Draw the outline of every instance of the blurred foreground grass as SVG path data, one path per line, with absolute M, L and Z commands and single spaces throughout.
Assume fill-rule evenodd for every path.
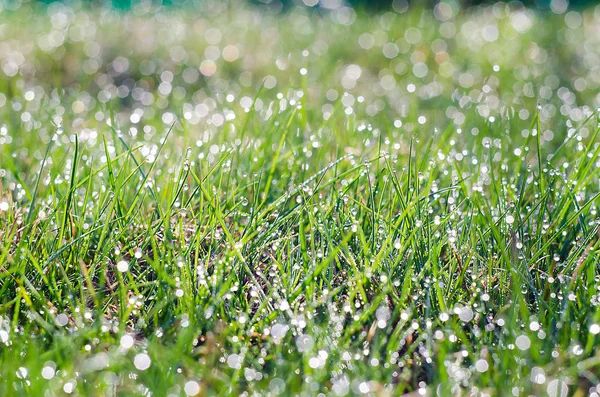
M 206 2 L 181 10 L 156 9 L 143 4 L 126 13 L 53 4 L 43 8 L 29 4 L 0 12 L 0 395 L 333 395 L 511 395 L 598 395 L 600 361 L 596 347 L 600 331 L 598 247 L 599 162 L 600 8 L 542 13 L 510 3 L 459 12 L 445 2 L 430 10 L 400 7 L 373 16 L 342 6 L 329 10 L 298 7 L 279 15 L 237 3 Z

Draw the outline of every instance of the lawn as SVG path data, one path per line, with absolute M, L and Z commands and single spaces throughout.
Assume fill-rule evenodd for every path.
M 554 0 L 550 9 L 525 8 L 515 2 L 461 9 L 452 0 L 428 9 L 398 1 L 388 10 L 351 9 L 334 0 L 310 1 L 280 10 L 275 2 L 257 5 L 211 0 L 166 9 L 142 1 L 129 10 L 113 10 L 100 4 L 0 2 L 0 396 L 268 396 L 438 396 L 600 396 L 600 221 L 597 210 L 600 203 L 600 6 L 576 9 Z

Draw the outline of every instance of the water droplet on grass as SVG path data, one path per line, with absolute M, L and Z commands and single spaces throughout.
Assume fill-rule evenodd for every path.
M 489 365 L 487 361 L 483 359 L 479 359 L 475 364 L 475 367 L 477 371 L 482 373 L 487 371 L 489 369 Z
M 466 306 L 461 308 L 460 308 L 458 312 L 458 315 L 461 321 L 466 322 L 468 322 L 472 320 L 474 316 L 473 310 L 470 307 Z
M 128 261 L 122 260 L 117 263 L 117 270 L 121 272 L 125 272 L 128 271 L 129 267 Z
M 516 338 L 515 343 L 518 348 L 522 351 L 528 350 L 531 346 L 531 342 L 528 336 L 526 335 L 521 335 Z
M 150 357 L 146 354 L 144 353 L 140 353 L 135 356 L 134 361 L 134 365 L 138 370 L 143 371 L 147 370 L 150 366 L 151 365 L 151 361 Z
M 184 387 L 184 392 L 185 392 L 187 396 L 196 396 L 200 391 L 200 386 L 198 382 L 194 381 L 187 381 Z
M 68 323 L 69 320 L 67 315 L 62 313 L 56 317 L 56 322 L 59 326 L 63 327 L 64 326 Z

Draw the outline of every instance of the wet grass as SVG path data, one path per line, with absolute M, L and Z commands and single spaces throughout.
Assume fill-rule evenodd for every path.
M 0 14 L 0 395 L 360 395 L 595 395 L 600 375 L 596 345 L 600 331 L 598 247 L 599 161 L 600 12 L 596 9 L 544 13 L 504 4 L 460 11 L 447 4 L 431 10 L 405 9 L 399 1 L 394 11 L 372 15 L 342 7 L 332 10 L 298 7 L 279 15 L 271 8 L 248 8 L 221 2 L 208 2 L 184 12 L 140 6 L 126 14 L 56 5 L 43 8 L 27 4 Z

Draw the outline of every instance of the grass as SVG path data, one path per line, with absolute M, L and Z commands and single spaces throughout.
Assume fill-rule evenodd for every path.
M 449 2 L 430 10 L 414 7 L 376 14 L 342 7 L 333 10 L 295 7 L 282 14 L 268 5 L 251 8 L 236 3 L 208 2 L 183 9 L 156 9 L 144 3 L 124 14 L 101 8 L 2 4 L 0 23 L 0 395 L 332 395 L 502 395 L 597 396 L 600 379 L 599 332 L 599 159 L 600 15 L 598 7 L 561 13 L 525 9 L 514 3 L 460 10 Z

